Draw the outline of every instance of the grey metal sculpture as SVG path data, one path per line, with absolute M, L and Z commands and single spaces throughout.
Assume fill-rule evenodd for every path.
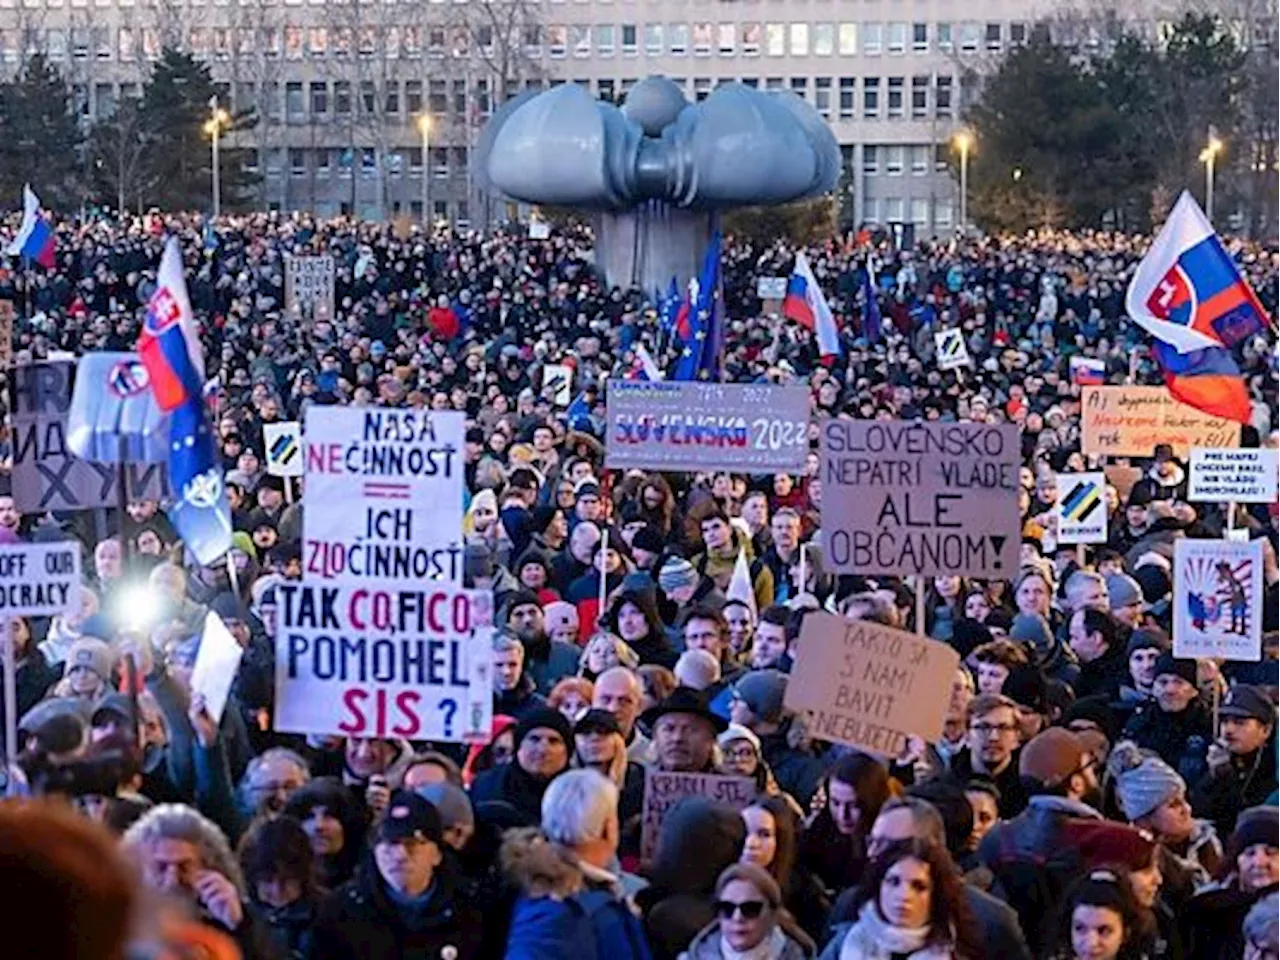
M 542 92 L 530 92 L 505 103 L 483 129 L 477 147 L 477 184 L 484 190 L 523 202 L 572 207 L 595 214 L 597 261 L 612 283 L 664 289 L 673 274 L 683 282 L 694 268 L 720 211 L 737 206 L 782 204 L 834 191 L 842 165 L 839 147 L 828 126 L 804 100 L 787 91 L 762 91 L 734 82 L 722 84 L 702 102 L 690 105 L 677 85 L 663 77 L 649 77 L 632 88 L 621 107 L 594 99 L 578 84 L 564 84 Z

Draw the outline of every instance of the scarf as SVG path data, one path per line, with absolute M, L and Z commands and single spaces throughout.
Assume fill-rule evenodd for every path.
M 744 952 L 735 951 L 721 936 L 720 941 L 720 953 L 723 960 L 778 960 L 783 954 L 787 945 L 787 938 L 779 926 L 775 925 L 770 934 L 756 946 Z
M 881 960 L 895 954 L 911 955 L 912 960 L 950 960 L 953 954 L 949 944 L 925 945 L 931 931 L 930 927 L 910 929 L 892 925 L 882 918 L 874 902 L 868 899 L 860 909 L 857 923 L 848 932 L 840 948 L 839 960 Z

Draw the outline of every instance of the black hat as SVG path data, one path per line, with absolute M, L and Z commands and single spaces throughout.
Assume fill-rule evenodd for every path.
M 616 717 L 611 711 L 600 709 L 590 709 L 580 718 L 574 728 L 574 736 L 590 733 L 622 734 L 622 730 Z
M 521 606 L 532 605 L 542 607 L 538 598 L 531 590 L 519 589 L 509 593 L 502 604 L 502 619 L 504 624 L 515 609 Z
M 101 720 L 111 717 L 121 720 L 126 723 L 133 723 L 133 705 L 131 700 L 127 695 L 119 693 L 113 693 L 101 700 L 94 709 L 91 719 L 91 725 L 97 725 Z
M 953 626 L 953 633 L 950 644 L 963 658 L 968 656 L 974 649 L 993 640 L 991 632 L 983 623 L 968 617 L 962 617 L 955 620 Z
M 718 733 L 724 732 L 729 726 L 728 721 L 710 711 L 707 697 L 702 693 L 691 688 L 682 686 L 676 688 L 667 698 L 645 712 L 641 718 L 646 727 L 652 728 L 655 723 L 665 715 L 678 713 L 699 716 L 710 722 Z
M 535 729 L 549 729 L 558 733 L 567 746 L 571 747 L 574 730 L 567 717 L 558 710 L 550 707 L 544 707 L 530 711 L 516 726 L 513 736 L 517 750 L 525 738 Z
M 540 505 L 534 507 L 530 512 L 530 517 L 526 524 L 526 530 L 531 534 L 542 534 L 548 529 L 559 509 L 558 507 L 546 505 Z
M 637 530 L 632 538 L 632 550 L 641 550 L 654 554 L 661 554 L 665 548 L 665 543 L 660 533 L 651 526 L 646 525 Z
M 1170 651 L 1159 655 L 1155 665 L 1154 674 L 1157 678 L 1162 675 L 1173 675 L 1181 677 L 1193 686 L 1197 684 L 1197 666 L 1195 660 L 1176 658 Z
M 599 485 L 593 481 L 587 480 L 578 485 L 575 491 L 575 499 L 580 500 L 586 497 L 600 498 L 601 494 Z
M 1274 724 L 1276 716 L 1276 708 L 1260 688 L 1247 684 L 1236 684 L 1228 690 L 1219 708 L 1219 717 L 1252 718 L 1266 725 Z
M 1003 683 L 1001 692 L 1019 705 L 1030 709 L 1039 714 L 1047 714 L 1048 710 L 1046 678 L 1039 667 L 1027 664 L 1012 668 Z
M 398 790 L 391 796 L 385 817 L 378 827 L 376 837 L 377 843 L 395 843 L 407 840 L 430 841 L 438 845 L 442 842 L 443 832 L 441 817 L 433 805 L 412 791 Z

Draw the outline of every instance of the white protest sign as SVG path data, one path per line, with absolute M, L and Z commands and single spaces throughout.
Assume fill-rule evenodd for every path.
M 1262 540 L 1239 542 L 1182 538 L 1175 541 L 1173 641 L 1174 656 L 1185 658 L 1214 658 L 1255 662 L 1261 659 L 1261 629 L 1264 592 Z
M 788 277 L 758 277 L 756 291 L 757 297 L 762 300 L 785 300 L 788 282 Z
M 550 400 L 557 406 L 561 408 L 567 408 L 572 400 L 572 390 L 574 375 L 574 367 L 564 364 L 546 364 L 542 371 L 542 396 Z
M 971 359 L 961 329 L 951 328 L 935 332 L 936 365 L 939 370 L 946 371 L 971 366 Z
M 545 240 L 550 238 L 550 224 L 544 221 L 539 221 L 535 220 L 530 222 L 528 228 L 528 238 L 534 240 Z
M 1057 494 L 1054 511 L 1057 516 L 1057 543 L 1062 544 L 1087 544 L 1106 543 L 1108 534 L 1107 529 L 1106 476 L 1100 472 L 1056 474 Z
M 1248 448 L 1212 448 L 1196 447 L 1191 450 L 1188 500 L 1205 502 L 1274 503 L 1277 499 L 1277 450 L 1273 448 L 1262 449 Z
M 78 590 L 81 584 L 81 548 L 78 540 L 44 544 L 0 544 L 0 618 L 13 616 L 30 617 L 51 617 L 67 611 L 78 599 Z
M 263 429 L 266 458 L 266 470 L 268 474 L 281 477 L 301 477 L 304 472 L 304 458 L 301 423 L 295 421 L 263 424 Z
M 299 319 L 333 320 L 335 307 L 335 266 L 333 257 L 326 255 L 288 256 L 286 260 L 285 292 L 287 313 Z
M 447 412 L 311 406 L 305 415 L 307 508 L 304 515 L 303 569 L 305 578 L 330 583 L 357 583 L 376 579 L 379 584 L 405 583 L 421 587 L 423 581 L 462 583 L 462 546 L 464 415 L 460 412 Z
M 276 638 L 275 730 L 289 733 L 443 741 L 488 741 L 493 714 L 490 651 L 491 596 L 478 591 L 466 591 L 445 582 L 395 586 L 381 584 L 332 586 L 303 582 L 277 586 L 279 628 Z
M 218 615 L 211 611 L 206 617 L 202 637 L 190 679 L 191 692 L 204 695 L 207 711 L 215 722 L 220 722 L 243 655 L 243 649 Z

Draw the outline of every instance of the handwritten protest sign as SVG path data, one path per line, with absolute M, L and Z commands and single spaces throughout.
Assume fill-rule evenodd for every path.
M 668 811 L 686 797 L 696 796 L 724 803 L 737 810 L 743 809 L 755 799 L 757 792 L 756 783 L 748 777 L 703 773 L 666 772 L 648 765 L 646 769 L 644 797 L 642 809 L 641 860 L 651 859 L 656 848 L 662 822 Z
M 65 612 L 78 602 L 81 583 L 81 548 L 78 540 L 46 544 L 7 544 L 0 547 L 0 616 L 49 617 Z
M 335 274 L 333 257 L 326 255 L 312 256 L 290 256 L 286 258 L 285 295 L 287 313 L 296 318 L 314 321 L 335 319 Z
M 1213 449 L 1197 447 L 1191 450 L 1190 467 L 1189 499 L 1194 501 L 1215 502 L 1274 503 L 1277 499 L 1277 449 Z
M 1186 458 L 1192 447 L 1234 448 L 1239 446 L 1240 425 L 1228 419 L 1212 416 L 1175 400 L 1165 388 L 1156 386 L 1087 386 L 1082 388 L 1082 450 L 1087 455 L 1152 457 L 1155 445 L 1170 444 L 1176 457 Z
M 13 331 L 15 323 L 15 308 L 12 300 L 0 300 L 0 368 L 7 368 L 12 361 L 13 347 Z
M 374 577 L 382 583 L 420 584 L 426 580 L 461 583 L 462 549 L 464 415 L 459 412 L 432 412 L 311 406 L 305 418 L 307 510 L 304 515 L 303 567 L 305 576 L 328 582 L 357 582 Z
M 1264 590 L 1262 540 L 1239 542 L 1183 538 L 1175 541 L 1173 643 L 1175 656 L 1186 658 L 1206 657 L 1255 662 L 1261 659 L 1261 627 Z
M 488 739 L 492 715 L 492 690 L 488 636 L 492 598 L 442 582 L 395 587 L 386 585 L 326 586 L 305 582 L 284 584 L 277 588 L 276 693 L 275 729 L 280 732 L 357 737 L 386 737 L 457 742 Z
M 833 420 L 821 424 L 822 524 L 828 555 L 836 572 L 891 575 L 958 575 L 1005 578 L 1016 572 L 1020 545 L 1020 527 L 1017 497 L 1021 459 L 1018 429 L 1014 425 Z
M 1107 539 L 1106 477 L 1101 471 L 1086 473 L 1068 473 L 1056 474 L 1057 494 L 1054 511 L 1057 516 L 1057 543 L 1062 544 L 1084 544 L 1105 543 Z
M 817 737 L 850 745 L 887 758 L 900 755 L 910 735 L 932 742 L 940 736 L 960 655 L 948 645 L 866 621 L 851 621 L 826 613 L 813 613 L 805 619 L 799 639 L 798 654 L 786 691 L 786 707 L 810 713 L 810 732 Z
M 672 381 L 660 382 L 609 380 L 607 392 L 607 433 L 606 465 L 613 469 L 654 469 L 668 471 L 725 471 L 753 473 L 795 472 L 804 468 L 808 452 L 809 393 L 806 387 L 763 384 L 719 384 Z

